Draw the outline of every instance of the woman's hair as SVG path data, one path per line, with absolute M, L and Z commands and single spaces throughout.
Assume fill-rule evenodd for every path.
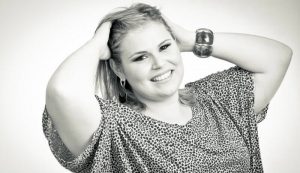
M 108 46 L 110 50 L 111 54 L 110 58 L 115 62 L 117 66 L 121 66 L 120 49 L 120 45 L 123 39 L 129 31 L 137 28 L 141 26 L 150 21 L 158 22 L 164 25 L 174 39 L 175 37 L 171 30 L 171 29 L 163 18 L 160 11 L 156 8 L 152 6 L 145 4 L 139 3 L 115 12 L 110 13 L 103 18 L 99 24 L 96 30 L 105 22 L 110 22 L 112 23 L 108 42 Z M 124 88 L 120 83 L 120 78 L 115 74 L 110 65 L 109 60 L 100 60 L 98 66 L 97 72 L 96 87 L 97 90 L 100 87 L 103 98 L 107 99 L 116 100 L 131 107 L 132 108 L 137 110 L 141 110 L 145 109 L 146 105 L 139 101 L 135 96 L 129 83 L 127 81 Z M 185 90 L 179 90 L 179 99 L 183 104 L 190 105 L 194 104 L 195 100 L 192 93 Z

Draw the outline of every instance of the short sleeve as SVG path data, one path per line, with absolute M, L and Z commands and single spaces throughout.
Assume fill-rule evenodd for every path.
M 268 109 L 269 104 L 257 114 L 254 113 L 254 88 L 255 86 L 253 78 L 253 73 L 236 66 L 223 71 L 212 74 L 195 82 L 188 83 L 185 87 L 190 87 L 196 96 L 197 102 L 200 105 L 206 106 L 212 113 L 219 112 L 216 116 L 220 116 L 229 122 L 234 125 L 243 138 L 249 150 L 250 156 L 250 164 L 251 168 L 250 172 L 261 172 L 263 171 L 260 153 L 258 136 L 257 123 L 261 122 L 265 117 Z
M 254 88 L 255 86 L 253 78 L 253 73 L 239 67 L 235 66 L 223 71 L 212 74 L 204 78 L 192 83 L 187 85 L 193 85 L 196 89 L 205 91 L 208 95 L 219 102 L 229 113 L 235 117 L 248 115 L 249 116 L 255 118 L 256 123 L 261 122 L 265 117 L 268 109 L 268 105 L 257 114 L 254 113 Z
M 109 172 L 110 162 L 110 153 L 109 155 L 110 147 L 110 131 L 109 126 L 110 128 L 110 123 L 105 116 L 102 115 L 102 119 L 98 128 L 93 134 L 90 140 L 89 144 L 81 154 L 77 156 L 74 156 L 65 145 L 61 139 L 49 114 L 45 105 L 42 121 L 43 131 L 47 140 L 51 150 L 55 157 L 61 165 L 73 172 L 78 172 L 83 173 L 88 172 L 92 172 L 92 170 L 104 170 Z M 104 100 L 96 96 L 96 98 L 98 101 L 102 112 L 103 112 L 102 107 L 104 110 L 107 105 L 107 101 Z

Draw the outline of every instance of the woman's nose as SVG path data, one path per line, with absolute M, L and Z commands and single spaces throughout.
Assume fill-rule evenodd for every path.
M 158 55 L 154 55 L 152 58 L 152 68 L 153 70 L 158 69 L 159 69 L 164 66 L 165 62 L 165 61 L 163 57 Z

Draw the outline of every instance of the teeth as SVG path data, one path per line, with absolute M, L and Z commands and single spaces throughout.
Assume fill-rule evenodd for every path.
M 171 75 L 171 71 L 168 72 L 164 74 L 159 76 L 152 79 L 154 81 L 159 81 L 163 80 L 167 78 Z

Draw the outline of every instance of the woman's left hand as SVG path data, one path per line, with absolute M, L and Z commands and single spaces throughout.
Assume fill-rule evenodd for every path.
M 163 15 L 164 20 L 165 20 L 170 27 L 176 39 L 178 45 L 180 49 L 180 51 L 185 52 L 192 51 L 195 41 L 195 32 L 187 30 L 184 28 L 174 23 L 169 19 L 165 16 Z

